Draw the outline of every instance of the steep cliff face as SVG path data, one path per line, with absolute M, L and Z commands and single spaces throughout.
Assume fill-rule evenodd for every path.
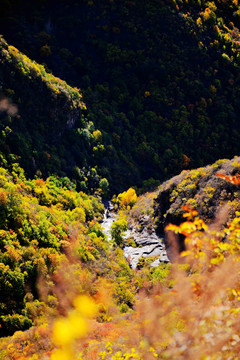
M 234 217 L 236 211 L 240 208 L 239 204 L 240 190 L 239 186 L 221 178 L 216 173 L 235 176 L 240 173 L 240 156 L 230 160 L 220 160 L 211 165 L 194 170 L 188 171 L 184 171 L 179 175 L 165 182 L 160 186 L 158 195 L 155 201 L 155 212 L 156 224 L 158 233 L 163 234 L 165 228 L 169 223 L 178 224 L 183 221 L 182 215 L 184 211 L 181 207 L 187 206 L 198 211 L 200 217 L 204 219 L 207 223 L 220 222 L 226 223 L 229 218 Z M 220 210 L 225 209 L 224 216 L 219 217 Z

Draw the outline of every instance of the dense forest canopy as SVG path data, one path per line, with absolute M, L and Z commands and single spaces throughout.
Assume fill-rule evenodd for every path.
M 143 186 L 143 180 L 146 187 L 174 174 L 185 168 L 201 166 L 220 157 L 231 157 L 239 151 L 239 130 L 238 117 L 239 111 L 238 90 L 239 76 L 238 53 L 238 40 L 239 6 L 237 1 L 194 2 L 172 1 L 46 1 L 25 2 L 5 1 L 4 10 L 1 14 L 0 30 L 8 42 L 36 61 L 44 64 L 47 72 L 51 71 L 72 85 L 80 88 L 87 107 L 84 120 L 101 132 L 90 149 L 82 150 L 77 137 L 72 135 L 70 142 L 74 141 L 74 145 L 64 142 L 62 151 L 68 153 L 69 165 L 62 164 L 53 146 L 48 150 L 55 160 L 56 168 L 49 164 L 40 164 L 40 169 L 45 176 L 54 172 L 62 172 L 76 179 L 79 184 L 83 179 L 76 168 L 95 167 L 101 176 L 109 180 L 111 189 L 116 192 L 132 185 Z M 34 172 L 33 166 L 28 162 L 28 168 Z M 40 150 L 37 146 L 33 151 L 39 154 Z M 17 102 L 19 94 L 12 98 Z M 26 111 L 25 103 L 20 106 Z M 26 157 L 21 153 L 22 160 Z M 40 111 L 36 108 L 37 116 Z M 84 157 L 85 163 L 80 159 Z

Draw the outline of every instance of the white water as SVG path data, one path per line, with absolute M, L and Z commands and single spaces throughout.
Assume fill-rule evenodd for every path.
M 113 207 L 111 202 L 109 201 L 108 201 L 104 202 L 104 204 L 105 208 L 103 222 L 102 221 L 101 225 L 103 229 L 103 231 L 107 236 L 110 241 L 111 236 L 110 233 L 110 231 L 111 227 L 113 223 L 116 219 L 117 218 L 113 211 L 109 210 L 110 209 Z

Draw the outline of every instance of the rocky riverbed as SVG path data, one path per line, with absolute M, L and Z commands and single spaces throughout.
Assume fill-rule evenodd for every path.
M 129 265 L 134 269 L 136 269 L 139 259 L 147 257 L 155 257 L 154 261 L 151 264 L 151 266 L 158 266 L 162 262 L 169 262 L 163 239 L 158 237 L 154 229 L 149 230 L 147 227 L 148 222 L 148 218 L 146 215 L 139 219 L 141 226 L 131 225 L 124 235 L 124 238 L 127 242 L 129 239 L 134 246 L 125 246 L 123 250 L 124 251 L 124 255 L 128 261 Z M 103 221 L 101 225 L 103 228 L 105 234 L 110 238 L 110 230 L 113 223 L 117 218 L 116 214 L 114 213 L 112 204 L 107 200 L 104 204 L 105 208 L 105 212 Z
M 140 220 L 141 226 L 132 225 L 128 230 L 126 236 L 125 234 L 125 239 L 129 239 L 133 240 L 137 247 L 129 246 L 124 247 L 124 254 L 132 268 L 136 269 L 139 259 L 145 257 L 156 257 L 154 261 L 151 264 L 151 266 L 158 266 L 160 262 L 169 262 L 169 258 L 168 258 L 163 239 L 158 237 L 154 229 L 148 230 L 147 226 L 149 218 L 145 214 Z

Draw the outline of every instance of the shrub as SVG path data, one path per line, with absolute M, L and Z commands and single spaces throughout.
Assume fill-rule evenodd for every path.
M 119 220 L 115 221 L 112 225 L 110 232 L 111 236 L 113 240 L 118 246 L 122 246 L 123 244 L 123 234 L 127 229 L 127 222 L 125 218 L 120 218 Z

